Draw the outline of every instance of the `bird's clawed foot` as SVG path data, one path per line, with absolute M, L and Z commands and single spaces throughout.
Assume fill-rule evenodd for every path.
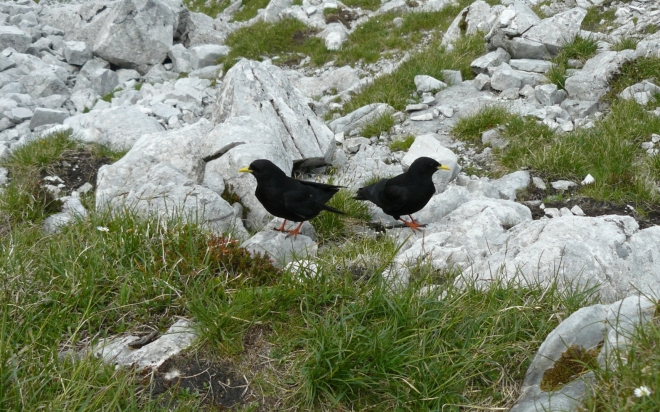
M 424 227 L 427 225 L 425 224 L 421 224 L 415 221 L 413 217 L 411 215 L 407 215 L 410 217 L 411 221 L 406 221 L 400 218 L 398 219 L 400 220 L 414 231 L 421 231 L 420 227 Z
M 288 233 L 286 237 L 288 238 L 288 237 L 293 235 L 294 237 L 294 239 L 296 239 L 298 234 L 300 234 L 300 230 L 304 222 L 302 222 L 294 229 L 286 232 Z
M 285 230 L 286 219 L 284 219 L 282 225 L 278 228 L 274 228 L 272 229 L 278 231 L 283 232 L 289 232 Z

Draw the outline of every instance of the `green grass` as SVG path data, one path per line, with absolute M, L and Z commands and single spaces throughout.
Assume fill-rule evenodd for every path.
M 622 39 L 616 43 L 613 44 L 611 50 L 618 51 L 627 50 L 625 49 L 630 49 L 634 50 L 636 48 L 638 41 L 639 40 L 627 37 Z
M 230 4 L 230 0 L 212 0 L 208 1 L 204 0 L 185 0 L 184 3 L 187 9 L 191 11 L 196 12 L 203 13 L 213 18 L 216 18 L 218 14 L 225 10 Z
M 644 57 L 625 63 L 621 68 L 618 75 L 611 81 L 611 90 L 608 97 L 613 100 L 617 98 L 618 94 L 628 87 L 644 80 L 655 79 L 660 79 L 660 58 L 656 57 Z
M 263 22 L 258 22 L 251 26 L 239 29 L 228 36 L 226 44 L 232 48 L 230 52 L 222 61 L 226 70 L 230 69 L 241 57 L 260 61 L 262 56 L 272 56 L 277 55 L 281 57 L 280 61 L 286 61 L 292 58 L 299 59 L 297 53 L 313 55 L 313 61 L 323 62 L 327 53 L 323 40 L 319 38 L 313 37 L 314 29 L 307 28 L 303 23 L 295 19 L 285 19 L 275 24 Z M 308 35 L 312 37 L 303 38 Z
M 357 225 L 363 225 L 371 220 L 371 218 L 367 204 L 364 202 L 353 199 L 353 194 L 347 190 L 341 189 L 327 204 L 345 213 L 341 215 L 329 212 L 323 212 L 310 221 L 317 231 L 317 235 L 322 243 L 337 241 L 341 241 L 351 234 L 351 228 Z
M 612 25 L 616 17 L 615 15 L 616 9 L 615 7 L 611 7 L 604 12 L 601 7 L 592 7 L 587 9 L 587 13 L 584 18 L 581 25 L 581 29 L 594 32 L 604 32 L 607 26 Z
M 572 43 L 566 44 L 562 50 L 553 60 L 554 65 L 545 76 L 550 80 L 550 82 L 557 85 L 559 88 L 564 89 L 567 76 L 566 71 L 568 68 L 568 59 L 575 59 L 585 63 L 588 59 L 592 57 L 597 53 L 598 45 L 597 40 L 590 38 L 584 38 L 577 36 Z
M 638 412 L 660 410 L 660 379 L 655 371 L 660 367 L 660 326 L 657 310 L 655 318 L 635 331 L 630 347 L 622 353 L 615 355 L 612 367 L 605 369 L 595 368 L 596 383 L 585 403 L 583 410 L 591 412 L 602 411 L 625 411 Z M 634 389 L 645 386 L 652 390 L 652 395 L 638 398 L 634 394 Z
M 610 114 L 595 123 L 595 128 L 581 129 L 565 134 L 555 134 L 545 126 L 532 119 L 509 114 L 503 108 L 489 107 L 473 116 L 461 119 L 455 126 L 454 133 L 460 139 L 478 142 L 481 132 L 498 125 L 505 125 L 502 135 L 511 142 L 505 151 L 496 152 L 496 160 L 506 171 L 515 171 L 527 167 L 542 173 L 549 179 L 567 179 L 580 182 L 588 173 L 595 177 L 596 183 L 579 189 L 582 194 L 601 200 L 620 202 L 632 202 L 653 207 L 660 202 L 657 192 L 653 186 L 653 182 L 660 183 L 660 177 L 657 158 L 646 155 L 639 145 L 649 139 L 652 133 L 660 133 L 660 120 L 632 101 L 618 101 L 613 104 Z
M 415 136 L 411 135 L 408 136 L 401 139 L 390 143 L 389 147 L 392 152 L 401 151 L 406 151 L 411 147 L 415 140 Z
M 256 16 L 259 9 L 264 9 L 268 4 L 270 0 L 242 0 L 242 8 L 233 15 L 233 21 L 246 21 Z
M 516 397 L 509 390 L 523 377 L 529 362 L 530 349 L 537 346 L 551 328 L 547 320 L 534 315 L 534 307 L 540 305 L 541 291 L 537 289 L 516 289 L 504 284 L 495 284 L 486 292 L 473 289 L 459 290 L 447 285 L 453 278 L 449 275 L 447 280 L 434 291 L 419 293 L 426 283 L 420 281 L 394 294 L 377 278 L 367 283 L 369 293 L 361 293 L 357 298 L 340 300 L 320 314 L 309 311 L 307 317 L 310 328 L 305 335 L 304 348 L 307 354 L 301 369 L 304 400 L 309 407 L 316 404 L 337 405 L 332 409 L 347 410 L 393 410 L 410 411 L 433 410 L 469 410 L 488 409 L 493 406 L 510 406 Z M 585 295 L 561 296 L 551 289 L 548 304 L 562 306 L 570 312 L 575 309 L 563 305 L 568 302 L 583 303 Z M 504 307 L 524 308 L 519 311 L 502 311 Z
M 456 137 L 461 140 L 473 142 L 481 142 L 481 134 L 486 131 L 506 124 L 515 117 L 501 105 L 492 105 L 484 108 L 473 115 L 464 117 L 458 120 L 454 127 L 453 132 Z
M 378 9 L 382 4 L 380 0 L 349 0 L 342 2 L 347 6 L 351 8 L 361 8 L 366 10 L 370 10 L 374 11 Z
M 344 105 L 343 112 L 348 113 L 370 103 L 379 102 L 388 103 L 397 110 L 404 110 L 412 93 L 416 91 L 414 83 L 414 76 L 422 73 L 438 78 L 442 78 L 441 70 L 460 70 L 464 79 L 473 79 L 474 75 L 470 68 L 470 63 L 476 58 L 485 53 L 485 44 L 481 33 L 473 36 L 463 37 L 456 42 L 454 49 L 450 52 L 443 50 L 437 50 L 439 43 L 431 43 L 428 48 L 434 52 L 422 52 L 414 55 L 391 74 L 382 76 L 363 88 L 360 92 Z
M 116 93 L 122 90 L 121 88 L 114 90 L 111 92 L 101 97 L 101 100 L 111 103 L 112 100 L 115 96 L 115 92 Z
M 460 7 L 449 7 L 437 12 L 425 12 L 400 14 L 388 13 L 369 20 L 355 29 L 339 51 L 328 51 L 322 39 L 314 37 L 315 30 L 294 19 L 285 19 L 277 23 L 259 22 L 249 27 L 241 28 L 228 36 L 226 44 L 233 49 L 223 60 L 226 71 L 241 57 L 256 59 L 278 55 L 281 63 L 296 62 L 309 55 L 314 65 L 321 65 L 331 60 L 335 60 L 335 65 L 340 66 L 348 64 L 352 65 L 360 61 L 367 63 L 376 62 L 383 53 L 401 52 L 409 49 L 421 41 L 423 33 L 432 31 L 437 34 L 434 38 L 439 41 L 439 31 L 447 28 L 463 5 L 468 4 L 467 0 L 463 0 Z M 392 21 L 397 15 L 403 18 L 402 27 L 396 27 Z M 326 9 L 323 13 L 332 14 L 336 10 Z M 234 19 L 238 19 L 238 12 Z
M 32 212 L 21 215 L 24 204 L 7 204 L 7 198 L 24 190 L 15 183 L 23 172 L 43 169 L 77 144 L 63 134 L 30 143 L 4 162 L 13 181 L 0 196 L 0 216 L 10 213 L 12 223 L 0 239 L 0 408 L 4 410 L 51 410 L 194 411 L 215 410 L 204 403 L 205 391 L 180 391 L 174 384 L 161 397 L 151 398 L 145 386 L 150 377 L 101 363 L 96 358 L 59 356 L 61 350 L 75 350 L 98 338 L 133 332 L 147 324 L 164 331 L 180 316 L 193 319 L 201 337 L 189 355 L 208 357 L 248 378 L 256 398 L 266 400 L 263 410 L 301 409 L 310 410 L 460 410 L 459 404 L 490 408 L 510 407 L 536 348 L 558 322 L 555 312 L 567 315 L 592 300 L 588 291 L 565 291 L 533 285 L 525 289 L 495 282 L 487 291 L 469 284 L 460 290 L 452 286 L 458 271 L 439 271 L 427 265 L 411 268 L 414 281 L 394 293 L 382 279 L 400 245 L 390 236 L 365 236 L 351 229 L 369 219 L 367 204 L 353 200 L 350 192 L 342 189 L 329 204 L 346 212 L 346 216 L 323 213 L 312 221 L 320 238 L 317 276 L 302 276 L 273 268 L 266 259 L 250 257 L 236 244 L 190 223 L 139 216 L 131 212 L 108 214 L 91 210 L 88 217 L 74 222 L 59 233 L 46 235 L 40 229 L 48 205 L 33 203 Z M 256 328 L 262 331 L 266 351 L 255 353 L 247 338 Z M 251 404 L 237 410 L 255 410 L 259 405 Z M 431 284 L 438 288 L 430 292 L 425 288 Z
M 388 133 L 393 126 L 394 126 L 396 122 L 394 118 L 391 114 L 387 113 L 375 119 L 369 123 L 363 126 L 360 130 L 360 134 L 368 138 L 374 136 L 379 137 L 383 133 Z

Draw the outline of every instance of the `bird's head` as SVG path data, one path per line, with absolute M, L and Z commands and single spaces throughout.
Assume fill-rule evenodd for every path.
M 411 165 L 409 169 L 412 173 L 427 174 L 432 174 L 439 170 L 451 170 L 448 166 L 440 164 L 439 162 L 431 158 L 427 157 L 420 157 L 415 160 Z
M 256 178 L 272 176 L 279 174 L 285 174 L 280 168 L 270 161 L 265 159 L 254 160 L 249 166 L 241 168 L 237 171 L 247 173 L 252 173 Z

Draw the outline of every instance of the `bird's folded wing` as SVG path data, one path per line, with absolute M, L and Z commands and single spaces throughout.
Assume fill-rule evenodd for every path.
M 316 214 L 321 210 L 321 206 L 315 201 L 309 192 L 305 191 L 294 191 L 290 192 L 286 192 L 283 196 L 286 209 L 290 212 L 297 215 L 305 221 Z
M 404 206 L 410 196 L 409 191 L 406 187 L 397 185 L 387 185 L 384 189 L 379 196 L 381 202 L 384 206 L 381 208 L 391 210 L 396 210 L 401 207 Z

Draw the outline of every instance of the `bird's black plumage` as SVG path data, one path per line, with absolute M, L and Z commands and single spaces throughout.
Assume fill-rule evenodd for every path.
M 403 222 L 414 230 L 421 226 L 410 215 L 424 208 L 436 191 L 432 179 L 433 174 L 439 170 L 450 170 L 447 166 L 442 165 L 434 159 L 426 157 L 420 157 L 413 162 L 407 172 L 389 179 L 383 179 L 371 185 L 359 189 L 354 198 L 358 200 L 369 200 L 378 206 L 387 214 Z M 401 215 L 409 215 L 411 222 L 401 219 Z
M 277 217 L 285 219 L 281 227 L 276 230 L 284 231 L 286 220 L 301 222 L 297 228 L 289 232 L 289 234 L 297 235 L 303 222 L 314 218 L 323 210 L 341 214 L 342 212 L 325 204 L 342 186 L 296 180 L 287 176 L 282 170 L 270 161 L 265 159 L 260 159 L 252 162 L 249 166 L 238 171 L 252 173 L 257 180 L 256 197 L 268 212 Z

